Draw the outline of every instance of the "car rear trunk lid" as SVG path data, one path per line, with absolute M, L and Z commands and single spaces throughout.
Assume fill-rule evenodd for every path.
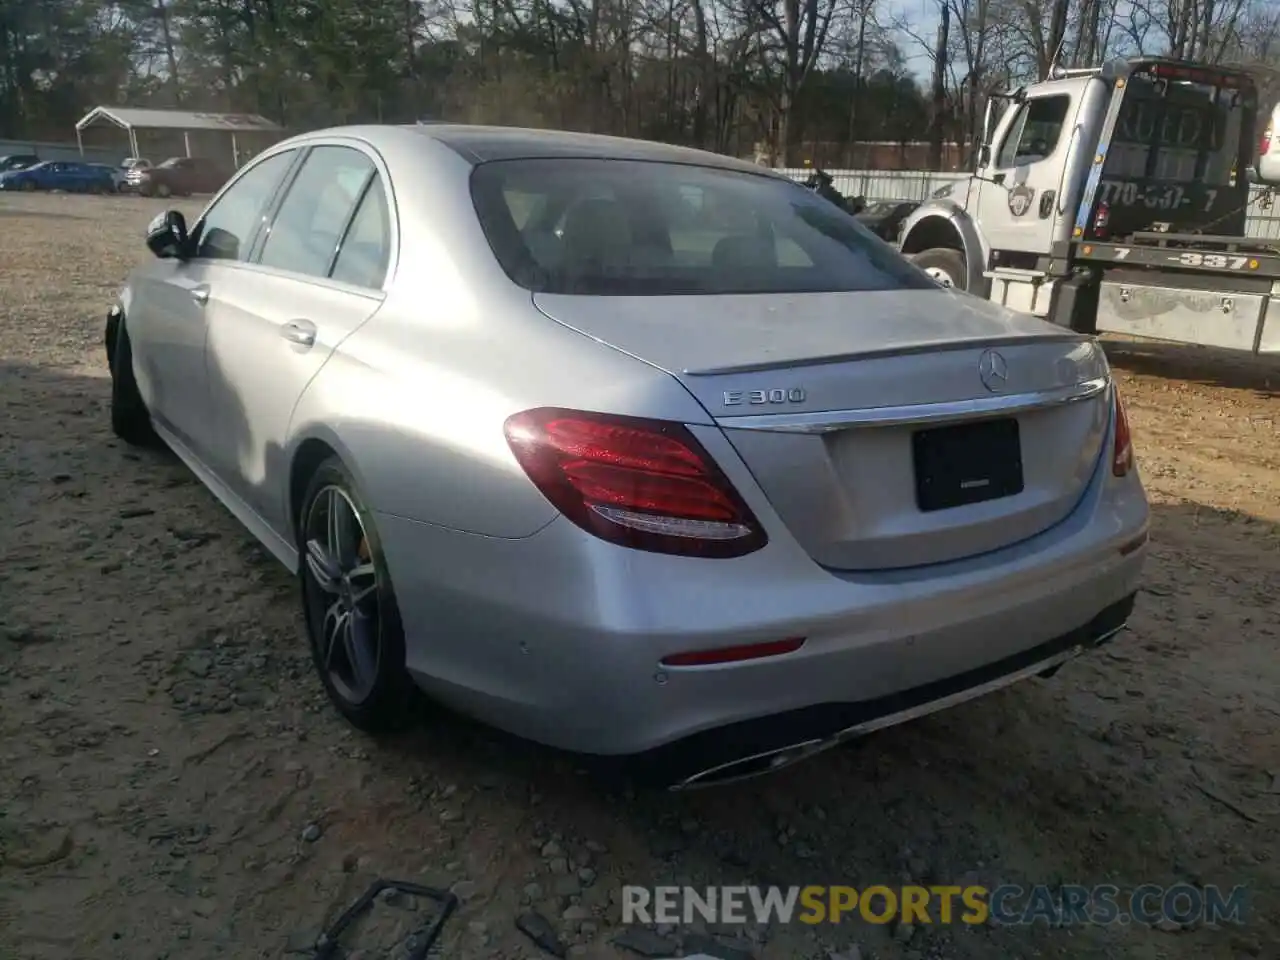
M 962 294 L 926 291 L 706 297 L 588 297 L 536 294 L 533 301 L 549 317 L 670 372 L 704 405 L 751 471 L 778 517 L 817 563 L 840 570 L 888 569 L 942 562 L 987 552 L 1034 535 L 1067 517 L 1081 496 L 1096 464 L 1109 422 L 1109 376 L 1104 355 L 1090 339 Z

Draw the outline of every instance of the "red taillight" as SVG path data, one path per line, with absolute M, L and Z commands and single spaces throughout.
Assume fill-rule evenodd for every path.
M 1125 408 L 1117 387 L 1113 385 L 1114 409 L 1114 435 L 1112 472 L 1115 477 L 1124 477 L 1133 469 L 1134 461 L 1130 429 Z
M 1109 211 L 1109 205 L 1104 202 L 1097 205 L 1092 231 L 1093 236 L 1098 239 L 1105 239 L 1108 235 Z
M 620 545 L 662 553 L 721 558 L 742 556 L 764 546 L 768 539 L 755 517 L 691 432 L 683 424 L 542 407 L 511 416 L 505 423 L 506 438 L 517 460 L 538 489 L 572 522 L 601 538 Z

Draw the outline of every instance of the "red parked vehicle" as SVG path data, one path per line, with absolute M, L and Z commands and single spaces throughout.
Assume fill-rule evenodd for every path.
M 135 167 L 126 174 L 123 189 L 144 196 L 166 197 L 171 195 L 186 196 L 196 193 L 212 193 L 217 191 L 230 176 L 230 172 L 220 164 L 210 159 L 197 157 L 173 157 L 154 167 Z

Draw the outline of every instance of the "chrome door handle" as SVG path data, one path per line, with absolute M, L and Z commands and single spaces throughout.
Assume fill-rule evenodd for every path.
M 289 342 L 303 346 L 309 347 L 314 345 L 317 331 L 315 325 L 309 321 L 301 320 L 287 322 L 281 329 L 281 335 Z
M 210 295 L 210 288 L 206 285 L 201 285 L 191 289 L 191 296 L 196 303 L 202 306 L 208 303 Z

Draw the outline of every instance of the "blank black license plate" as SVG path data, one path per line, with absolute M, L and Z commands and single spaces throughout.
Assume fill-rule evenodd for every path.
M 1022 492 L 1024 483 L 1018 420 L 1009 418 L 975 422 L 916 431 L 912 436 L 917 505 L 924 513 L 1006 497 Z

